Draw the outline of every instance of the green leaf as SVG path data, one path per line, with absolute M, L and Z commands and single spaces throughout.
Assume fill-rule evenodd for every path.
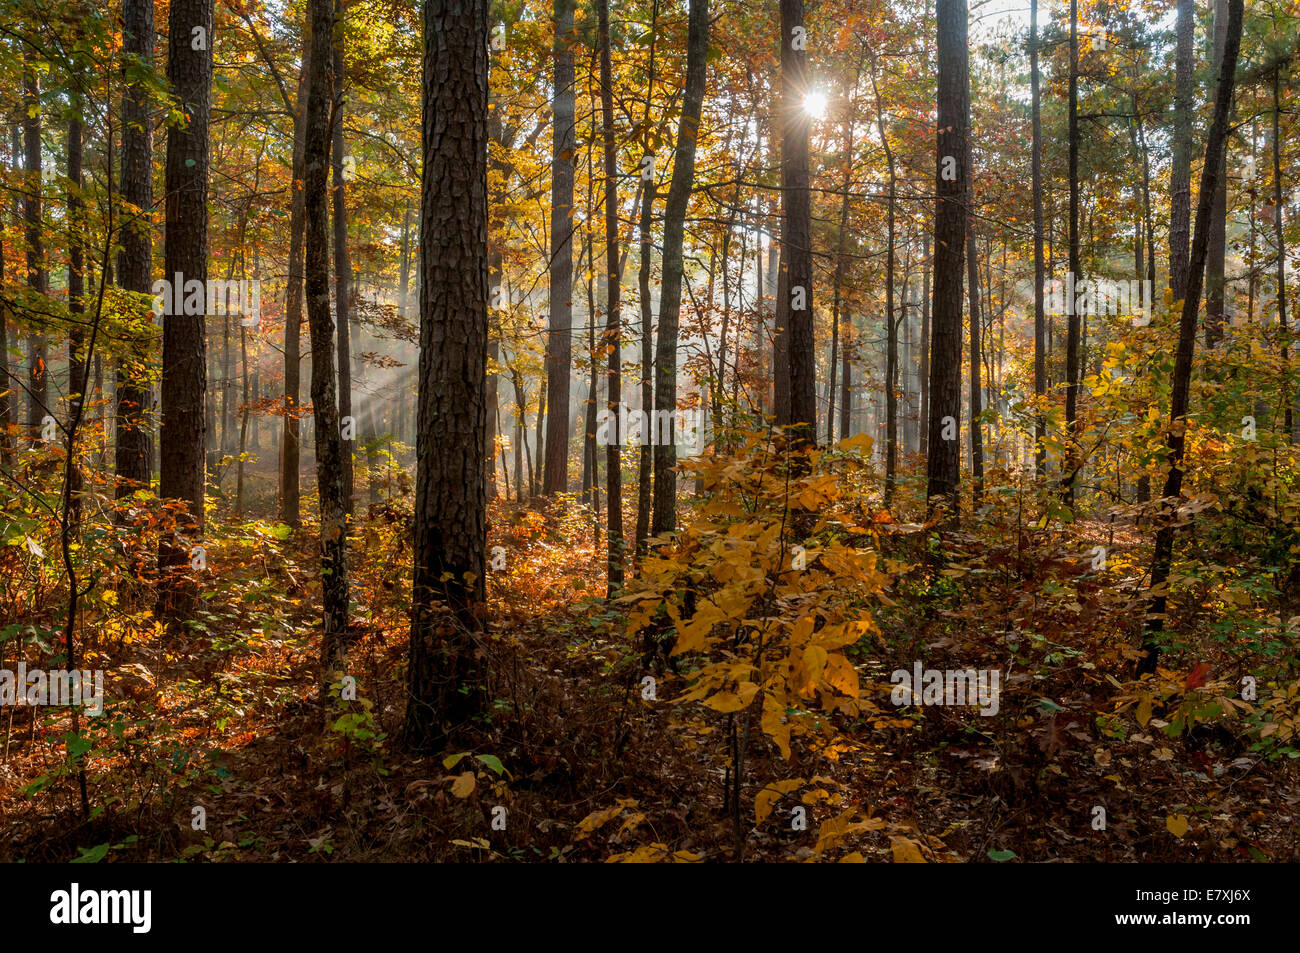
M 78 848 L 81 854 L 70 863 L 97 863 L 103 859 L 107 854 L 110 848 L 110 843 L 105 843 L 89 849 L 83 848 Z
M 1016 859 L 1017 855 L 1012 850 L 1007 850 L 989 849 L 988 854 L 989 858 L 996 862 L 1003 862 L 1009 860 Z
M 75 759 L 79 758 L 90 750 L 92 746 L 90 738 L 70 733 L 65 736 L 65 742 L 68 754 L 70 758 Z
M 465 757 L 469 756 L 470 752 L 463 752 L 461 753 L 449 756 L 443 760 L 443 765 L 445 769 L 451 769 Z
M 499 776 L 503 775 L 505 770 L 501 762 L 496 756 L 490 755 L 475 755 L 478 761 L 493 771 Z

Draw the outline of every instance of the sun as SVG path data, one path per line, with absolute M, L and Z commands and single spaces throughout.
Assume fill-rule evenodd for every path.
M 804 111 L 813 118 L 819 119 L 824 118 L 828 104 L 828 98 L 824 93 L 816 91 L 809 91 L 805 96 L 803 102 Z

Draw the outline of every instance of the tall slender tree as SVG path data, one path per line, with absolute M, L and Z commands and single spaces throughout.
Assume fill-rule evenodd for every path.
M 301 328 L 303 312 L 305 203 L 302 184 L 304 176 L 308 56 L 304 55 L 299 80 L 294 117 L 294 138 L 291 177 L 288 271 L 286 287 L 284 347 L 284 402 L 280 467 L 280 520 L 291 527 L 300 526 L 300 456 Z M 311 19 L 308 15 L 304 28 L 304 44 L 309 50 L 311 43 Z
M 576 153 L 576 96 L 574 54 L 574 0 L 555 0 L 554 13 L 555 21 L 553 55 L 554 107 L 553 115 L 549 324 L 546 354 L 546 403 L 551 409 L 546 429 L 542 486 L 544 494 L 567 490 L 568 472 L 570 383 L 572 356 L 572 300 L 573 266 L 572 257 L 574 173 Z
M 1180 494 L 1184 477 L 1184 458 L 1191 377 L 1196 340 L 1196 326 L 1207 260 L 1215 193 L 1224 168 L 1223 160 L 1242 28 L 1243 0 L 1226 0 L 1224 23 L 1223 52 L 1219 65 L 1212 123 L 1207 136 L 1185 295 L 1180 317 L 1178 343 L 1171 386 L 1170 416 L 1166 439 L 1168 469 L 1162 495 L 1171 504 Z M 1163 630 L 1168 601 L 1167 587 L 1172 561 L 1175 524 L 1168 517 L 1157 532 L 1150 574 L 1151 605 L 1145 629 L 1144 648 L 1147 652 L 1137 665 L 1138 675 L 1156 672 L 1159 655 L 1158 633 Z
M 351 513 L 355 505 L 353 451 L 356 439 L 346 434 L 355 434 L 356 426 L 352 407 L 351 286 L 352 274 L 347 238 L 345 143 L 343 120 L 344 97 L 343 0 L 335 0 L 335 25 L 332 53 L 333 91 L 331 169 L 333 182 L 332 197 L 332 216 L 335 292 L 335 307 L 337 326 L 338 401 L 340 419 L 352 425 L 345 426 L 341 460 L 344 498 L 346 511 Z
M 41 87 L 33 55 L 29 52 L 24 55 L 24 111 L 23 126 L 25 161 L 24 205 L 27 282 L 30 289 L 40 295 L 48 294 L 49 279 L 44 253 L 42 134 Z M 35 441 L 41 438 L 44 418 L 50 414 L 46 335 L 35 330 L 28 336 L 28 411 L 27 422 L 30 438 Z
M 686 211 L 694 181 L 696 149 L 705 88 L 708 35 L 708 0 L 689 0 L 687 66 L 682 109 L 679 119 L 671 183 L 665 204 L 660 311 L 655 352 L 655 421 L 650 429 L 659 430 L 658 421 L 671 420 L 677 409 L 677 346 L 683 277 L 683 243 Z M 672 439 L 660 440 L 657 432 L 651 436 L 654 440 L 654 465 L 652 534 L 656 535 L 676 529 L 676 452 Z
M 331 80 L 333 56 L 334 0 L 311 0 L 312 38 L 308 60 L 308 89 L 304 151 L 304 191 L 306 270 L 306 301 L 311 342 L 312 365 L 310 388 L 312 398 L 316 465 L 319 501 L 323 628 L 321 663 L 327 676 L 340 662 L 348 620 L 348 589 L 346 555 L 346 508 L 339 410 L 336 403 L 335 330 L 330 308 L 329 273 L 328 181 L 331 140 L 329 126 L 334 96 Z
M 1042 178 L 1042 147 L 1038 24 L 1038 0 L 1031 0 L 1029 49 L 1031 66 L 1031 111 L 1032 115 L 1031 184 L 1033 208 L 1034 304 L 1034 392 L 1039 408 L 1035 416 L 1035 469 L 1040 478 L 1046 471 L 1046 333 L 1044 289 L 1045 276 L 1043 238 Z

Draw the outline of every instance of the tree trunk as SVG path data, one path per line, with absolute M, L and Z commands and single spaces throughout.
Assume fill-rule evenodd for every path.
M 43 244 L 42 122 L 40 106 L 40 81 L 28 54 L 24 55 L 24 144 L 26 156 L 24 166 L 25 173 L 24 202 L 26 257 L 29 289 L 41 295 L 48 295 L 48 273 L 46 269 Z M 44 418 L 49 414 L 47 348 L 45 334 L 33 333 L 28 335 L 28 409 L 27 422 L 30 438 L 34 443 L 41 439 Z
M 487 190 L 488 2 L 479 0 L 450 4 L 445 0 L 425 0 L 424 15 L 423 108 L 420 272 L 424 275 L 421 290 L 419 414 L 412 617 L 405 736 L 412 746 L 434 749 L 456 736 L 486 702 L 477 646 L 484 625 L 486 505 L 483 464 L 486 441 L 486 355 L 488 331 L 488 229 Z M 454 617 L 450 626 L 433 602 L 443 602 Z
M 333 180 L 332 199 L 332 215 L 335 294 L 335 309 L 337 324 L 338 410 L 343 428 L 351 422 L 350 432 L 355 435 L 356 425 L 352 407 L 351 305 L 352 273 L 347 242 L 347 225 L 343 119 L 344 89 L 342 24 L 343 0 L 335 0 L 336 29 L 332 52 L 333 86 L 332 141 L 331 171 Z M 343 439 L 341 458 L 345 513 L 351 514 L 355 508 L 353 451 L 356 437 Z
M 708 30 L 708 0 L 689 0 L 687 63 L 683 103 L 679 120 L 672 179 L 665 204 L 660 309 L 655 355 L 655 422 L 665 413 L 672 420 L 677 408 L 677 345 L 683 277 L 683 248 L 685 216 L 693 184 L 698 131 L 704 96 Z M 676 456 L 674 443 L 656 440 L 654 449 L 652 536 L 676 529 Z
M 312 399 L 319 510 L 323 628 L 321 662 L 327 687 L 342 660 L 344 639 L 348 621 L 348 587 L 346 557 L 346 507 L 339 411 L 336 403 L 335 330 L 330 308 L 328 179 L 330 159 L 331 68 L 334 19 L 333 0 L 310 0 L 313 38 L 309 58 L 303 184 L 306 231 L 306 299 L 312 358 L 310 389 Z
M 282 429 L 280 487 L 280 521 L 292 527 L 300 527 L 300 467 L 301 425 L 299 416 L 301 343 L 301 329 L 303 305 L 303 272 L 305 215 L 302 183 L 304 178 L 307 84 L 307 56 L 305 51 L 300 77 L 294 126 L 293 181 L 290 216 L 290 240 L 287 281 L 284 356 L 284 411 Z M 304 30 L 306 46 L 312 45 L 310 15 Z
M 920 410 L 918 422 L 919 453 L 928 459 L 928 439 L 930 400 L 929 396 L 931 331 L 930 315 L 931 301 L 931 286 L 930 282 L 931 264 L 929 235 L 924 235 L 923 240 L 920 359 L 919 368 Z
M 1285 273 L 1286 247 L 1283 226 L 1284 205 L 1279 122 L 1280 110 L 1280 63 L 1274 67 L 1272 79 L 1272 147 L 1274 194 L 1274 231 L 1277 248 L 1276 267 L 1276 295 L 1281 344 L 1280 355 L 1285 374 L 1282 395 L 1286 439 L 1292 443 L 1300 441 L 1300 436 L 1295 429 L 1296 415 L 1293 404 L 1288 341 L 1289 336 L 1287 310 L 1286 277 Z
M 188 314 L 189 308 L 176 307 L 190 281 L 206 289 L 207 259 L 209 141 L 214 13 L 212 0 L 174 0 L 169 13 L 168 80 L 188 121 L 186 125 L 168 127 L 165 172 L 166 217 L 164 274 L 173 284 L 173 307 L 163 320 L 160 451 L 160 498 L 181 502 L 187 510 L 177 516 L 176 532 L 165 534 L 159 546 L 159 612 L 172 623 L 189 618 L 195 609 L 199 584 L 189 572 L 193 547 L 199 545 L 204 531 L 206 348 L 206 313 Z
M 889 181 L 889 193 L 887 201 L 886 256 L 885 294 L 886 300 L 886 359 L 885 363 L 886 431 L 886 463 L 884 493 L 884 506 L 891 505 L 895 491 L 898 448 L 898 329 L 895 317 L 895 229 L 897 180 L 894 156 L 888 140 L 883 118 L 884 110 L 878 88 L 875 60 L 873 56 L 871 80 L 877 108 L 877 128 L 886 158 Z
M 610 425 L 612 433 L 606 448 L 607 475 L 607 592 L 611 596 L 623 587 L 625 551 L 622 523 L 622 480 L 621 451 L 626 435 L 619 432 L 619 406 L 621 402 L 621 278 L 619 264 L 617 173 L 615 141 L 608 0 L 598 0 L 602 134 L 604 154 L 605 220 L 606 251 L 605 256 L 607 301 L 604 346 L 608 354 L 607 404 L 611 417 Z M 567 393 L 564 420 L 567 425 Z
M 802 103 L 807 79 L 803 0 L 781 0 L 781 111 L 782 243 L 776 307 L 778 337 L 784 336 L 788 361 L 788 407 L 777 401 L 777 426 L 790 426 L 794 445 L 807 445 L 815 442 L 816 405 L 813 318 L 813 281 L 811 237 L 811 199 L 809 175 L 809 140 L 810 118 Z
M 1046 400 L 1046 333 L 1044 289 L 1045 278 L 1043 236 L 1042 181 L 1042 145 L 1039 58 L 1037 26 L 1038 0 L 1031 0 L 1030 30 L 1032 140 L 1033 247 L 1034 265 L 1034 393 L 1038 408 L 1035 418 L 1035 470 L 1040 479 L 1046 472 L 1046 449 L 1047 423 Z
M 967 49 L 967 0 L 937 0 L 938 63 L 936 201 L 934 241 L 934 289 L 929 397 L 927 480 L 928 508 L 942 508 L 955 515 L 959 505 L 960 443 L 956 436 L 956 423 L 961 416 L 962 273 L 966 223 L 967 176 L 964 137 L 966 109 Z
M 1214 348 L 1222 338 L 1225 313 L 1226 215 L 1226 196 L 1227 192 L 1226 159 L 1231 140 L 1225 140 L 1223 155 L 1224 167 L 1218 171 L 1210 216 L 1205 282 L 1205 345 L 1208 350 Z M 1211 69 L 1217 72 L 1224 54 L 1227 24 L 1226 19 L 1225 0 L 1213 0 L 1213 36 Z
M 1078 106 L 1078 0 L 1070 0 L 1068 90 L 1068 172 L 1069 206 L 1068 243 L 1069 273 L 1076 283 L 1082 281 L 1080 259 L 1078 155 L 1079 147 Z M 1074 484 L 1081 465 L 1077 414 L 1081 353 L 1081 324 L 1078 309 L 1073 301 L 1067 301 L 1067 351 L 1065 415 L 1067 434 L 1067 447 L 1062 486 L 1063 499 L 1068 506 L 1074 505 Z
M 546 402 L 552 410 L 546 437 L 546 451 L 542 491 L 549 495 L 567 490 L 569 437 L 568 422 L 572 352 L 571 338 L 573 265 L 572 257 L 574 170 L 576 143 L 575 124 L 574 9 L 573 0 L 555 0 L 554 11 L 555 22 L 553 56 L 554 82 L 554 109 L 552 155 L 550 295 L 549 302 L 549 334 L 546 355 Z
M 1194 71 L 1195 0 L 1178 0 L 1176 35 L 1176 69 L 1173 142 L 1170 186 L 1171 206 L 1170 231 L 1170 285 L 1174 302 L 1185 298 L 1191 218 L 1191 171 Z
M 970 446 L 972 477 L 972 498 L 974 506 L 979 504 L 983 490 L 983 452 L 982 429 L 979 418 L 983 408 L 981 377 L 981 320 L 976 240 L 973 219 L 968 226 L 966 241 L 970 334 L 969 350 L 970 356 L 969 391 Z
M 1180 318 L 1178 346 L 1172 382 L 1170 423 L 1167 434 L 1167 460 L 1169 468 L 1162 495 L 1168 506 L 1174 505 L 1181 491 L 1190 384 L 1196 337 L 1196 325 L 1209 242 L 1210 221 L 1218 180 L 1224 169 L 1223 157 L 1242 27 L 1243 0 L 1227 0 L 1223 54 L 1219 68 L 1213 119 L 1207 138 L 1189 265 L 1188 284 Z M 1143 646 L 1147 654 L 1138 663 L 1137 674 L 1155 673 L 1160 651 L 1154 636 L 1163 629 L 1168 598 L 1165 589 L 1171 568 L 1175 527 L 1168 519 L 1157 532 L 1151 571 L 1150 592 L 1155 593 L 1145 627 L 1146 635 Z
M 121 198 L 126 205 L 139 211 L 124 210 L 117 269 L 120 286 L 128 292 L 149 293 L 151 286 L 151 227 L 149 211 L 153 204 L 152 161 L 152 122 L 145 85 L 131 82 L 123 91 L 122 120 Z M 151 392 L 141 380 L 151 341 L 131 342 L 132 358 L 122 358 L 117 369 L 115 428 L 115 497 L 122 498 L 150 484 L 150 468 L 148 422 L 145 416 Z M 122 0 L 124 53 L 134 58 L 145 68 L 152 68 L 154 44 L 153 0 Z

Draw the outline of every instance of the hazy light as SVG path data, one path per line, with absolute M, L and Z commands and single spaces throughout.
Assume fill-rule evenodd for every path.
M 814 91 L 809 91 L 804 98 L 803 105 L 805 112 L 814 118 L 819 119 L 824 118 L 828 104 L 828 99 L 825 93 Z

